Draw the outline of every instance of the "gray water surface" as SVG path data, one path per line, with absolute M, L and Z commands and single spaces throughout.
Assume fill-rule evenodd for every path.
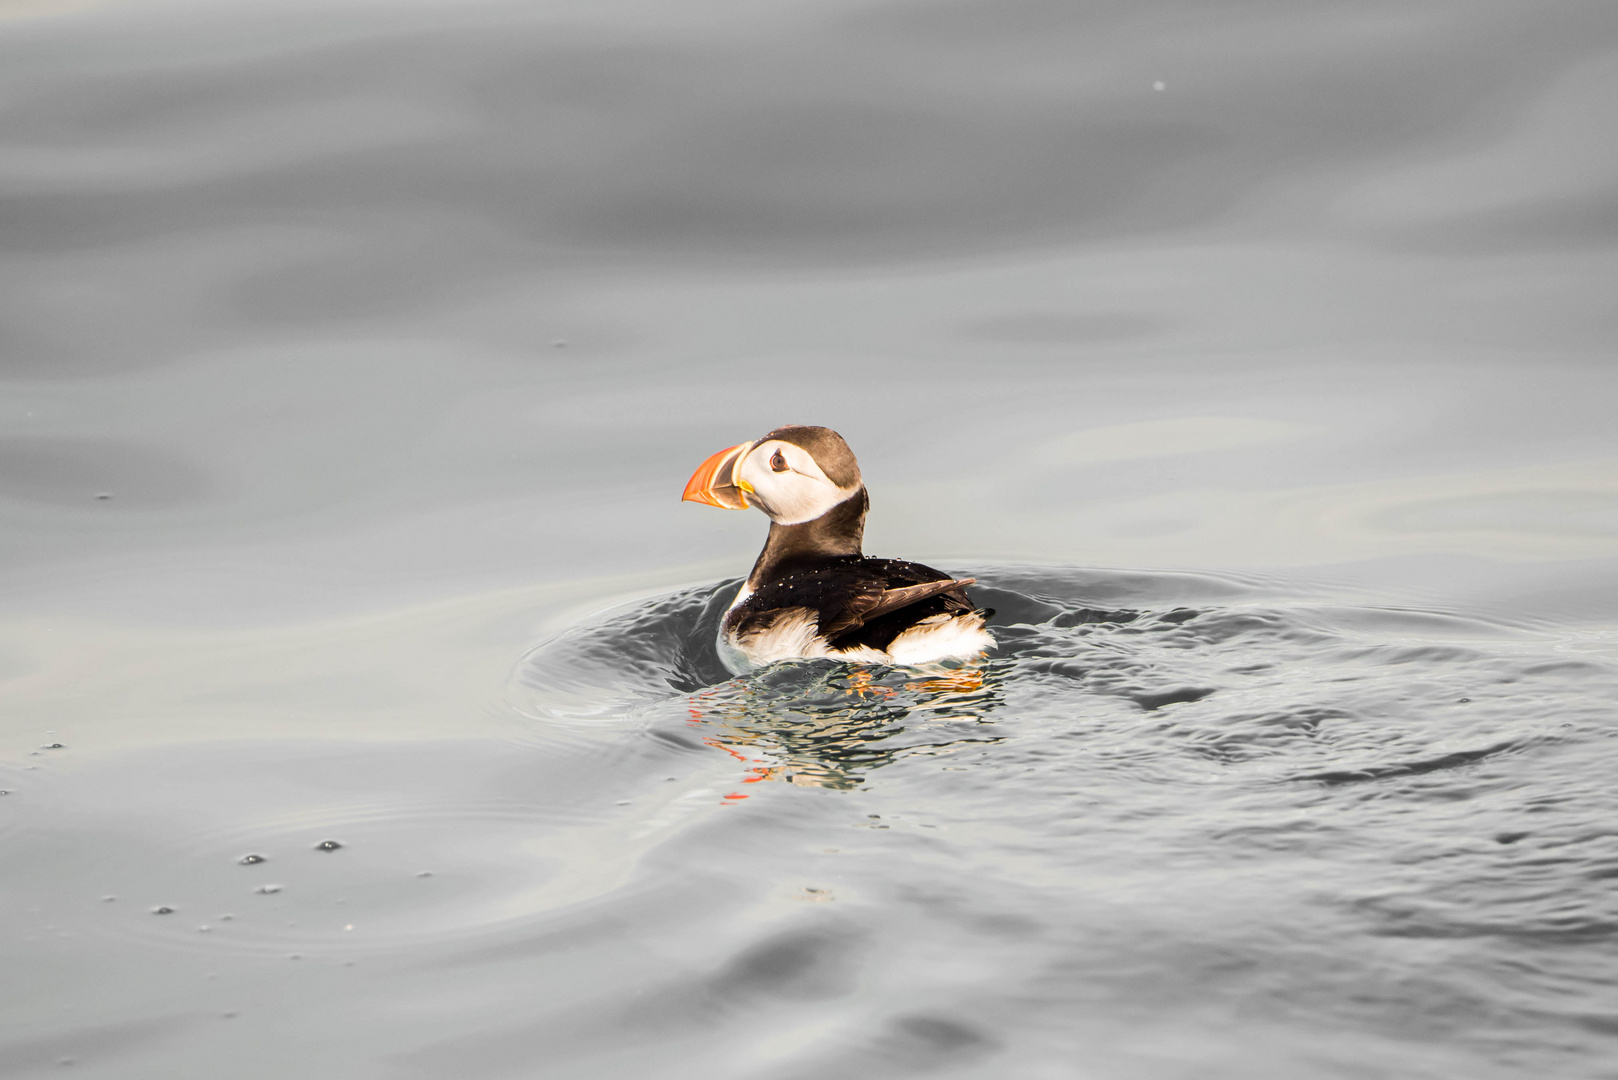
M 1612 779 L 1618 722 L 1618 140 L 1618 17 L 1607 3 L 1070 3 L 1051 0 L 416 4 L 0 0 L 0 996 L 0 1077 L 1008 1076 L 1041 1078 L 1618 1076 L 1618 852 Z M 677 502 L 704 456 L 788 421 L 836 427 L 856 450 L 873 500 L 866 550 L 977 575 L 1000 647 L 982 666 L 939 674 L 802 663 L 732 680 L 714 664 L 711 621 L 762 542 L 764 520 Z

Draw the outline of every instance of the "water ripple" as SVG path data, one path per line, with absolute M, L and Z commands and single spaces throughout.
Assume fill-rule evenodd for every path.
M 724 843 L 749 848 L 800 843 L 806 812 L 825 822 L 856 810 L 854 827 L 877 831 L 888 857 L 852 886 L 883 893 L 937 933 L 970 910 L 1024 927 L 1042 943 L 995 993 L 972 992 L 981 1015 L 1034 997 L 1050 1008 L 1088 1009 L 1096 980 L 1154 1010 L 1190 991 L 1235 995 L 1288 1029 L 1387 1031 L 1391 1017 L 1489 1060 L 1579 1072 L 1595 1055 L 1613 979 L 1590 949 L 1618 937 L 1618 828 L 1618 737 L 1618 669 L 1578 636 L 1449 613 L 1335 603 L 1260 581 L 1210 576 L 1009 567 L 951 567 L 979 578 L 978 601 L 996 608 L 996 649 L 981 662 L 944 673 L 810 661 L 730 677 L 713 658 L 712 637 L 734 580 L 633 602 L 580 621 L 536 647 L 516 667 L 507 696 L 538 739 L 583 732 L 732 770 L 716 801 L 749 807 L 746 829 Z M 857 1037 L 870 1047 L 970 1039 L 949 1026 L 947 999 L 939 1016 L 921 1009 Z M 893 893 L 898 864 L 939 867 L 921 891 Z M 857 807 L 784 798 L 787 788 L 858 797 Z M 1052 906 L 1089 912 L 1081 925 L 1051 920 Z M 997 964 L 1021 948 L 1001 941 L 978 959 Z M 705 829 L 723 829 L 724 813 L 674 845 L 688 851 Z M 1440 967 L 1424 950 L 1450 949 Z M 1154 955 L 1158 938 L 1179 951 Z

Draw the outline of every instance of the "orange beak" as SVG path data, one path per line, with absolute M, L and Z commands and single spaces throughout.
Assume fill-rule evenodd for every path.
M 740 510 L 748 508 L 745 485 L 739 485 L 734 474 L 734 468 L 753 445 L 751 441 L 719 451 L 703 462 L 694 473 L 684 489 L 683 501 L 695 501 L 719 508 Z

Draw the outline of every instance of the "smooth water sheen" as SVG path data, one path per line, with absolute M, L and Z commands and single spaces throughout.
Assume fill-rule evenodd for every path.
M 1618 146 L 1618 8 L 1606 0 L 322 0 L 0 0 L 0 1078 L 419 1080 L 956 1076 L 1022 1080 L 1481 1079 L 1618 1076 Z M 857 452 L 872 499 L 866 550 L 976 576 L 1000 646 L 983 664 L 926 672 L 791 663 L 731 679 L 713 656 L 715 620 L 763 541 L 765 520 L 678 502 L 705 457 L 786 422 L 833 426 Z

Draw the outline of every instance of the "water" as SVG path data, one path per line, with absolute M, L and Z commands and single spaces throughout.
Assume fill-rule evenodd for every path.
M 659 828 L 677 820 L 728 855 L 717 895 L 735 887 L 735 862 L 801 902 L 839 902 L 854 912 L 790 916 L 700 979 L 693 994 L 725 997 L 738 970 L 752 986 L 707 1068 L 725 1071 L 729 1054 L 752 1055 L 737 1074 L 852 1069 L 872 1055 L 897 1073 L 1007 1054 L 1042 1074 L 1080 1047 L 1093 1048 L 1101 1074 L 1455 1075 L 1492 1062 L 1502 1073 L 1574 1075 L 1610 1050 L 1611 956 L 1600 955 L 1615 926 L 1612 766 L 1618 664 L 1567 652 L 1565 641 L 1491 621 L 1278 596 L 1272 585 L 1211 576 L 976 567 L 980 598 L 997 606 L 1000 649 L 981 667 L 939 676 L 815 661 L 723 681 L 704 647 L 736 582 L 639 603 L 568 630 L 531 653 L 518 670 L 516 704 L 575 738 L 640 745 L 639 783 L 619 790 Z M 747 1037 L 771 998 L 786 998 L 803 1024 L 830 1035 L 791 1053 L 780 1039 Z M 622 1018 L 627 1030 L 658 1027 L 662 1006 Z M 747 800 L 750 820 L 712 814 L 712 804 Z M 680 876 L 702 879 L 715 871 L 678 862 Z
M 298 4 L 0 1 L 0 993 L 0 1076 L 331 1077 L 554 1076 L 1613 1077 L 1618 1059 L 1613 732 L 1618 730 L 1618 324 L 1612 315 L 1618 22 L 1607 5 L 945 2 Z M 983 666 L 945 675 L 805 663 L 731 680 L 710 652 L 713 619 L 762 541 L 763 519 L 677 503 L 687 475 L 707 454 L 785 422 L 828 424 L 849 437 L 873 495 L 867 550 L 977 576 L 1001 646 Z

